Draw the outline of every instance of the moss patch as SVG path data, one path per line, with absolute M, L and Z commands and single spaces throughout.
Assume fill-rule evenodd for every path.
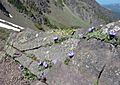
M 71 60 L 69 59 L 71 58 L 66 58 L 64 62 L 65 65 L 68 65 Z

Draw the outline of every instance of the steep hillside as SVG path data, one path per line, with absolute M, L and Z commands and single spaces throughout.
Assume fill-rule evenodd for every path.
M 106 9 L 102 7 L 94 0 L 88 0 L 90 1 L 84 0 L 9 0 L 7 1 L 15 7 L 16 7 L 18 11 L 25 14 L 31 18 L 31 19 L 39 29 L 42 29 L 41 24 L 46 24 L 47 26 L 51 26 L 53 28 L 58 28 L 62 26 L 62 28 L 67 27 L 82 27 L 86 28 L 92 25 L 98 26 L 99 25 L 102 23 L 107 23 L 111 21 L 116 19 L 111 12 Z
M 90 5 L 94 11 L 95 13 L 98 17 L 99 18 L 105 20 L 106 22 L 110 22 L 116 20 L 117 18 L 114 13 L 113 13 L 109 10 L 101 6 L 100 7 L 100 3 L 99 5 L 95 0 L 88 0 L 90 1 L 86 0 L 80 0 Z

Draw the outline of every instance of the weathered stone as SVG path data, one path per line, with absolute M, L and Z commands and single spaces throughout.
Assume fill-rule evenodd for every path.
M 76 66 L 83 75 L 93 82 L 95 82 L 95 79 L 96 81 L 98 77 L 100 73 L 100 72 L 103 68 L 104 65 L 106 65 L 104 69 L 101 77 L 100 78 L 100 85 L 119 85 L 119 82 L 120 78 L 119 80 L 120 75 L 119 74 L 120 64 L 119 60 L 120 62 L 120 57 L 119 57 L 120 55 L 119 46 L 118 49 L 116 49 L 113 47 L 111 47 L 111 44 L 100 41 L 95 39 L 90 39 L 92 40 L 84 40 L 79 42 L 78 47 L 76 51 L 77 54 L 75 58 L 75 61 L 77 61 L 78 66 Z
M 20 57 L 14 59 L 18 61 L 23 65 L 23 66 L 28 68 L 33 60 L 25 55 L 24 54 Z
M 52 68 L 47 74 L 46 77 L 47 75 L 47 80 L 48 84 L 53 85 L 93 85 L 90 81 L 86 79 L 83 75 L 78 72 L 80 71 L 75 71 L 77 70 L 72 67 L 66 66 L 60 62 L 58 63 L 57 64 L 57 65 Z
M 29 65 L 29 70 L 36 75 L 39 76 L 41 72 L 39 71 L 38 66 L 38 62 L 34 62 L 36 61 L 32 62 L 30 66 Z

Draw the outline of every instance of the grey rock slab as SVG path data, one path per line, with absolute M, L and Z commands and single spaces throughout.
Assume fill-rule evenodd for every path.
M 59 63 L 49 71 L 46 76 L 47 78 L 47 80 L 48 84 L 53 85 L 94 85 L 84 77 L 81 75 L 83 74 L 81 74 L 77 71 L 75 71 L 75 69 L 65 65 L 61 63 Z
M 35 56 L 39 59 L 51 59 L 49 60 L 53 59 L 57 59 L 55 58 L 60 59 L 66 56 L 67 53 L 64 48 L 63 48 L 59 45 L 52 45 L 54 46 L 47 47 L 43 47 L 37 50 L 27 52 L 25 53 L 29 53 L 33 52 L 31 53 L 35 54 Z
M 4 51 L 5 49 L 6 53 L 12 56 L 13 56 L 13 55 L 16 51 L 17 50 L 12 47 L 13 46 L 6 45 Z
M 1 51 L 0 52 L 0 62 L 4 56 L 5 58 L 5 52 Z
M 104 65 L 106 64 L 105 70 L 104 68 L 105 74 L 104 71 L 101 77 L 102 78 L 100 82 L 101 84 L 99 85 L 119 85 L 119 83 L 116 84 L 116 82 L 119 82 L 119 77 L 116 77 L 116 74 L 112 74 L 112 73 L 110 75 L 110 72 L 112 72 L 114 73 L 116 71 L 115 68 L 120 69 L 119 64 L 120 66 L 120 59 L 119 55 L 120 57 L 120 51 L 118 46 L 118 48 L 114 48 L 114 45 L 112 48 L 111 44 L 103 42 L 99 40 L 93 39 L 89 40 L 83 40 L 78 43 L 78 46 L 76 50 L 76 55 L 74 59 L 74 60 L 76 63 L 76 65 L 73 65 L 79 68 L 77 69 L 85 76 L 90 80 L 93 82 L 96 82 L 94 81 L 98 79 L 97 78 Z M 120 75 L 118 74 L 117 74 L 118 76 Z
M 48 43 L 53 42 L 52 37 L 53 37 L 53 33 L 52 35 L 51 31 L 45 32 L 38 32 L 30 29 L 30 30 L 31 31 L 33 32 L 27 32 L 29 31 L 29 30 L 25 30 L 25 33 L 24 31 L 17 36 L 17 39 L 15 43 L 14 41 L 14 46 L 17 47 L 22 50 L 33 48 L 39 46 L 44 45 Z
M 31 58 L 27 57 L 25 56 L 27 55 L 22 54 L 22 56 L 14 59 L 18 61 L 22 64 L 22 65 L 28 68 L 33 60 Z
M 34 61 L 35 62 L 32 62 L 28 69 L 33 73 L 38 76 L 40 75 L 40 72 L 38 68 L 38 62 Z
M 75 47 L 76 48 L 78 42 L 77 38 L 76 40 L 74 39 L 71 39 L 67 40 L 63 42 L 60 44 L 55 44 L 51 46 L 43 47 L 42 47 L 39 49 L 31 51 L 26 52 L 26 53 L 30 53 L 33 52 L 31 53 L 35 54 L 35 56 L 39 59 L 48 59 L 52 60 L 56 59 L 61 60 L 65 59 L 67 56 L 68 58 L 67 54 L 72 51 L 74 51 Z

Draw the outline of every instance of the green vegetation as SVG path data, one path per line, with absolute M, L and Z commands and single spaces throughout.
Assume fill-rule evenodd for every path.
M 0 28 L 0 40 L 6 40 L 9 36 L 10 32 L 8 30 Z
M 28 7 L 24 6 L 24 4 L 19 0 L 8 0 L 8 2 L 12 4 L 12 5 L 16 7 L 19 12 L 24 13 L 27 15 L 31 17 L 34 16 L 32 12 L 32 10 L 35 10 L 35 6 L 34 8 L 35 5 L 34 5 L 30 7 L 26 6 Z M 31 7 L 32 7 L 32 8 L 31 9 Z
M 26 68 L 24 68 L 23 73 L 24 78 L 28 80 L 36 80 L 37 78 L 37 76 L 30 72 L 30 70 Z
M 40 30 L 45 31 L 43 27 L 42 28 L 41 24 L 37 23 L 34 23 L 35 27 Z
M 66 28 L 68 27 L 62 27 L 64 28 L 56 29 L 54 30 L 53 34 L 61 36 L 69 36 L 73 34 L 76 30 L 75 28 L 70 27 Z
M 69 39 L 69 37 L 61 37 L 58 41 L 57 43 L 62 43 L 64 41 Z
M 107 23 L 111 22 L 110 18 L 107 16 L 101 13 L 97 13 L 98 18 L 102 19 Z
M 92 38 L 93 38 L 104 41 L 108 43 L 110 43 L 114 45 L 120 45 L 120 39 L 116 38 L 110 39 L 110 37 L 107 33 L 103 33 L 103 30 L 102 29 L 98 29 L 93 32 L 87 34 L 87 38 L 88 40 Z
M 66 58 L 64 62 L 65 65 L 68 65 L 70 61 L 70 58 Z
M 83 19 L 73 13 L 66 5 L 62 8 L 64 9 L 59 9 L 59 8 L 51 4 L 50 7 L 51 5 L 51 10 L 52 10 L 50 14 L 48 15 L 49 14 L 45 14 L 46 17 L 48 22 L 47 25 L 48 26 L 50 26 L 52 28 L 61 28 L 68 27 L 66 28 L 71 27 L 82 27 L 86 28 L 89 27 L 89 23 L 90 25 L 89 21 L 87 21 L 81 20 Z M 62 0 L 58 1 L 61 2 L 62 2 Z
M 94 85 L 99 85 L 99 81 L 97 80 Z
M 64 4 L 62 4 L 66 1 L 64 0 L 56 0 L 57 4 L 62 5 L 60 6 L 64 6 Z
M 87 39 L 94 38 L 107 41 L 109 40 L 109 36 L 107 34 L 103 33 L 102 29 L 98 30 L 96 30 L 93 32 L 87 34 Z
M 17 7 L 17 8 L 19 11 L 20 12 L 26 11 L 24 12 L 28 11 L 27 10 L 25 6 L 24 7 L 20 0 L 8 0 L 8 2 L 12 4 L 16 7 Z

